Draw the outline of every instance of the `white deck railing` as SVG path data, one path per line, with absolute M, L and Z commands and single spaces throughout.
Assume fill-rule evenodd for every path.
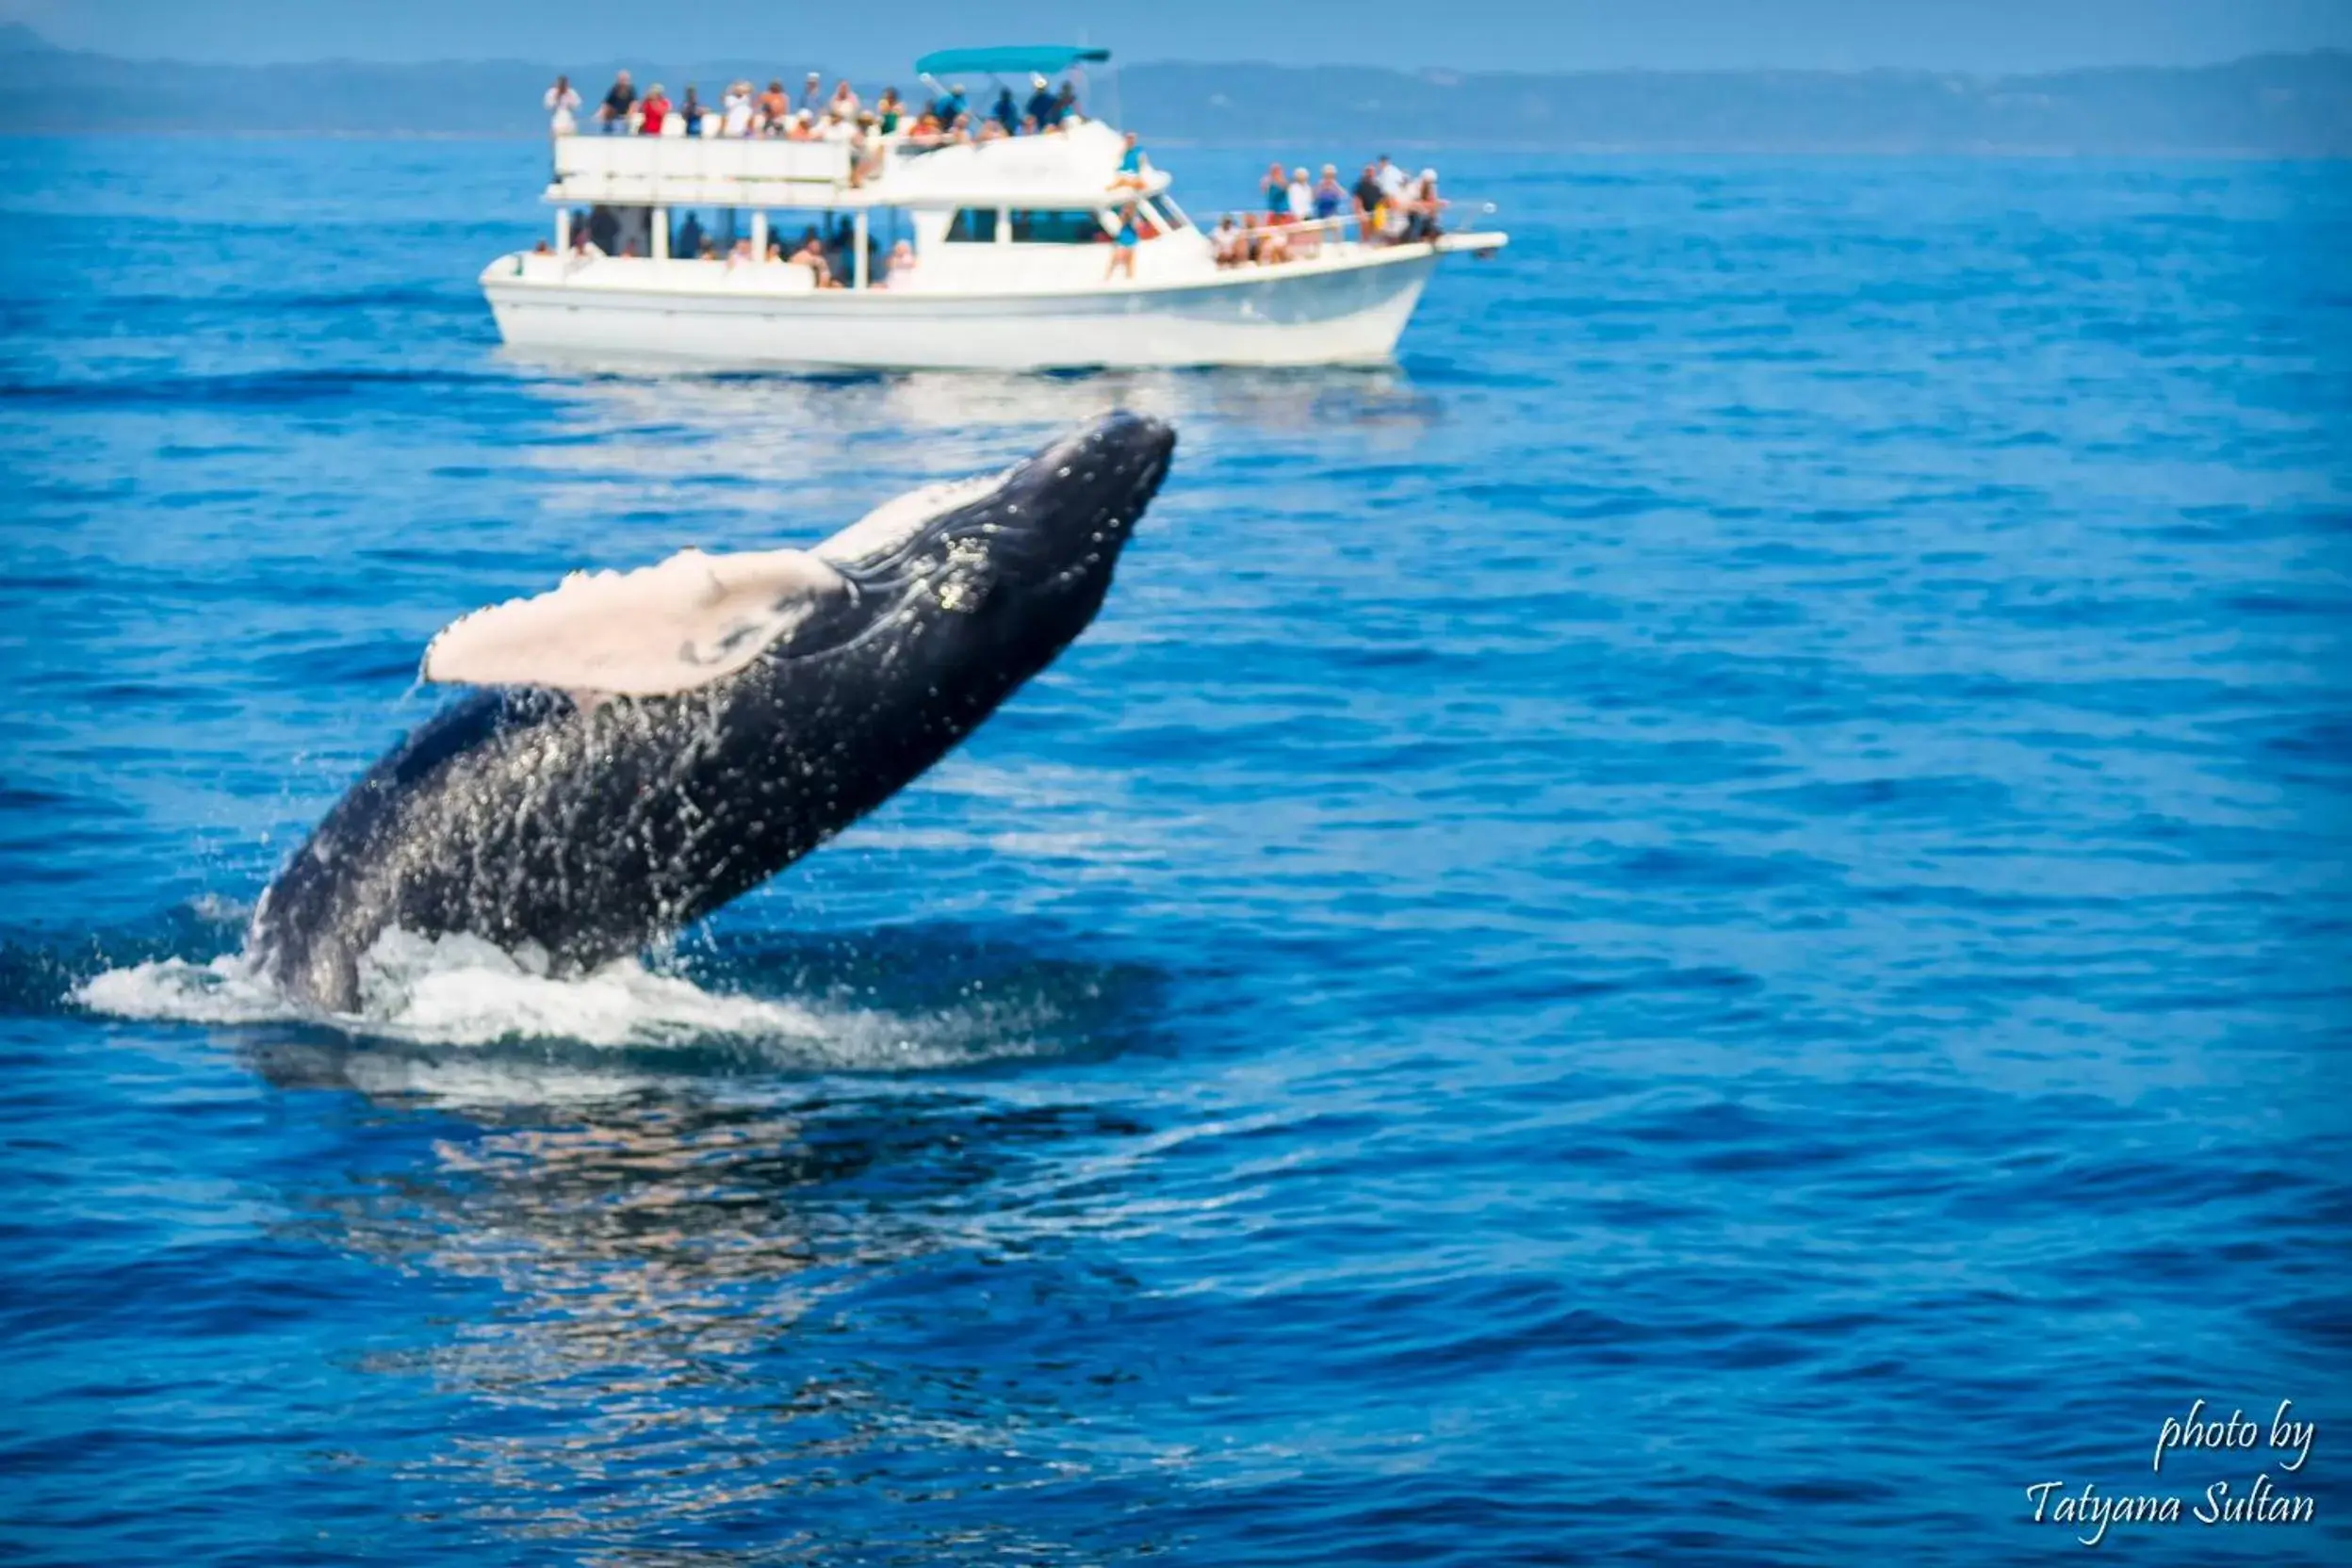
M 549 199 L 577 204 L 791 204 L 792 200 L 850 187 L 858 149 L 846 142 L 708 137 L 570 135 L 555 139 L 555 177 Z M 878 173 L 883 151 L 879 146 L 865 151 L 866 175 Z
M 1267 237 L 1280 237 L 1287 259 L 1299 259 L 1318 253 L 1326 244 L 1339 244 L 1348 241 L 1349 230 L 1358 226 L 1358 219 L 1352 210 L 1328 219 L 1308 220 L 1263 221 L 1239 225 L 1237 231 L 1247 243 L 1247 259 L 1260 259 Z M 1203 231 L 1214 245 L 1219 241 L 1221 228 Z
M 1248 242 L 1250 254 L 1255 257 L 1263 249 L 1265 238 L 1280 236 L 1290 259 L 1314 255 L 1326 246 L 1348 243 L 1352 229 L 1356 242 L 1370 247 L 1407 242 L 1402 236 L 1393 236 L 1371 231 L 1359 214 L 1351 209 L 1331 218 L 1312 220 L 1259 221 L 1238 225 L 1238 231 Z M 1202 231 L 1216 243 L 1218 230 Z

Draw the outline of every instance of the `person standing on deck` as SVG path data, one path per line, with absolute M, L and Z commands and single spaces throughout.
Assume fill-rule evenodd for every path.
M 654 83 L 641 105 L 641 127 L 644 135 L 656 137 L 662 136 L 672 106 L 661 83 Z
M 1032 74 L 1033 91 L 1025 106 L 1025 119 L 1034 122 L 1037 129 L 1040 131 L 1051 127 L 1056 120 L 1055 102 L 1050 89 L 1047 77 L 1040 74 Z
M 596 112 L 605 135 L 627 134 L 630 115 L 637 99 L 630 74 L 626 70 L 620 70 Z
M 1288 182 L 1282 165 L 1278 161 L 1270 165 L 1260 183 L 1263 204 L 1266 216 L 1271 219 L 1286 210 Z
M 1321 175 L 1313 191 L 1314 216 L 1317 220 L 1327 220 L 1338 218 L 1349 208 L 1349 193 L 1340 184 L 1335 165 L 1328 163 L 1322 167 Z
M 1114 237 L 1105 281 L 1123 272 L 1130 281 L 1134 281 L 1136 255 L 1139 240 L 1137 208 L 1132 202 L 1120 210 L 1119 226 Z
M 1136 133 L 1127 132 L 1124 138 L 1124 144 L 1117 176 L 1111 185 L 1114 189 L 1142 190 L 1147 183 L 1149 162 L 1140 146 Z
M 1315 210 L 1314 191 L 1307 168 L 1300 166 L 1296 169 L 1285 191 L 1284 207 L 1293 224 L 1298 226 L 1289 243 L 1294 254 L 1302 258 L 1316 253 L 1322 234 L 1315 224 Z
M 553 86 L 544 94 L 543 102 L 550 116 L 549 127 L 552 138 L 574 134 L 577 128 L 576 112 L 581 104 L 580 95 L 569 84 L 567 75 L 559 74 Z

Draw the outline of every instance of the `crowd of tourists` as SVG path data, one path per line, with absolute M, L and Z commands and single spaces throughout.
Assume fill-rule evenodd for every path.
M 976 117 L 961 85 L 949 86 L 917 112 L 890 87 L 869 106 L 845 78 L 825 94 L 820 74 L 809 72 L 796 99 L 775 78 L 760 92 L 744 79 L 729 84 L 718 106 L 705 105 L 692 84 L 675 103 L 659 82 L 638 94 L 629 72 L 621 71 L 591 117 L 604 134 L 755 138 L 848 142 L 856 149 L 851 184 L 880 163 L 883 139 L 921 148 L 1058 132 L 1083 120 L 1074 85 L 1033 74 L 1026 105 L 1002 85 L 993 106 Z M 1209 236 L 1218 267 L 1265 266 L 1313 258 L 1353 224 L 1364 244 L 1378 246 L 1439 238 L 1446 205 L 1434 167 L 1411 174 L 1382 153 L 1350 184 L 1343 183 L 1336 164 L 1324 162 L 1316 178 L 1306 166 L 1269 165 L 1260 183 L 1261 209 L 1226 215 Z M 818 287 L 840 287 L 852 270 L 847 220 L 830 236 L 809 227 L 795 248 L 773 240 L 760 256 L 751 239 L 720 240 L 703 235 L 690 216 L 690 229 L 669 237 L 668 254 L 741 265 L 791 264 L 808 267 Z M 1109 273 L 1134 275 L 1135 245 L 1158 230 L 1131 197 L 1121 197 L 1118 231 L 1102 236 L 1110 242 Z M 582 99 L 560 75 L 545 96 L 552 135 L 577 134 Z M 598 228 L 585 212 L 571 234 L 580 254 L 638 254 L 634 243 Z M 1139 194 L 1149 187 L 1150 165 L 1131 132 L 1110 189 Z M 875 287 L 912 272 L 915 253 L 902 242 L 887 259 L 869 255 L 868 274 Z
M 1324 243 L 1338 237 L 1350 219 L 1366 245 L 1393 244 L 1434 239 L 1443 234 L 1442 214 L 1448 204 L 1440 192 L 1438 172 L 1430 167 L 1410 175 L 1384 153 L 1364 167 L 1353 186 L 1342 184 L 1336 164 L 1325 163 L 1317 179 L 1303 165 L 1286 171 L 1282 163 L 1271 163 L 1261 182 L 1262 210 L 1248 215 L 1225 214 L 1211 237 L 1219 267 L 1277 263 L 1314 256 Z
M 869 105 L 844 78 L 826 94 L 820 73 L 808 72 L 797 96 L 787 91 L 780 76 L 758 90 L 750 80 L 730 82 L 715 105 L 705 102 L 693 83 L 675 101 L 658 81 L 640 93 L 629 72 L 623 70 L 588 117 L 604 135 L 707 136 L 853 142 L 890 139 L 921 148 L 1056 132 L 1083 119 L 1075 85 L 1067 79 L 1056 89 L 1042 74 L 1032 74 L 1027 101 L 1018 101 L 1012 87 L 1001 86 L 993 103 L 983 110 L 972 103 L 961 83 L 948 87 L 918 108 L 889 86 Z M 560 75 L 543 96 L 553 136 L 577 134 L 584 101 L 567 77 Z

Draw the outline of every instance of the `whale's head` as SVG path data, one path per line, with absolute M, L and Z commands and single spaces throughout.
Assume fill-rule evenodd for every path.
M 866 589 L 897 596 L 905 615 L 949 624 L 959 617 L 978 628 L 993 622 L 1017 622 L 1026 634 L 1062 644 L 1082 630 L 1100 606 L 1119 554 L 1168 471 L 1176 440 L 1173 428 L 1154 418 L 1122 411 L 1103 416 L 1000 473 L 925 487 L 887 503 L 819 546 L 814 554 Z
M 922 647 L 944 681 L 956 667 L 980 672 L 982 686 L 998 671 L 1020 682 L 1086 628 L 1102 602 L 1122 547 L 1168 471 L 1176 435 L 1164 422 L 1124 412 L 1103 416 L 1000 473 L 926 486 L 886 503 L 814 548 L 713 555 L 690 547 L 649 568 L 575 573 L 554 591 L 491 606 L 456 619 L 429 645 L 421 671 L 427 679 L 477 686 L 550 688 L 593 707 L 608 696 L 660 697 L 710 688 L 757 663 L 775 670 L 808 658 Z

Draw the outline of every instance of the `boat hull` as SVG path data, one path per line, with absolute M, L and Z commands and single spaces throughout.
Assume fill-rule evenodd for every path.
M 714 264 L 655 264 L 689 270 L 681 280 L 616 281 L 629 263 L 592 263 L 576 274 L 536 265 L 542 258 L 503 258 L 481 281 L 504 340 L 518 349 L 622 355 L 733 367 L 1025 369 L 1379 363 L 1389 360 L 1437 260 L 1435 250 L 1415 246 L 1413 253 L 1352 265 L 1255 269 L 1172 286 L 1117 286 L 1075 291 L 970 294 L 877 290 L 770 291 L 754 286 L 728 286 Z M 718 286 L 702 286 L 701 266 Z

